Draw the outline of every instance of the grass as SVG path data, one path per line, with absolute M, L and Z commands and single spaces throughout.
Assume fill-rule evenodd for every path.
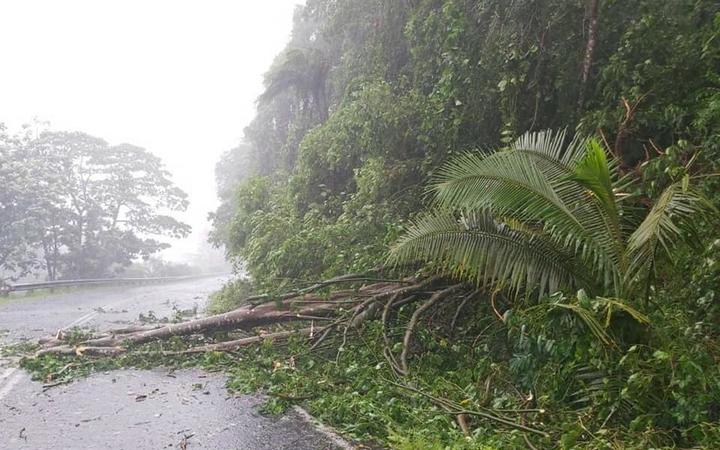
M 0 346 L 0 356 L 4 357 L 25 356 L 34 353 L 39 347 L 37 343 L 29 341 L 17 343 L 6 345 Z
M 208 299 L 208 303 L 205 309 L 207 314 L 217 314 L 226 312 L 241 306 L 244 299 L 256 293 L 252 282 L 246 279 L 238 279 L 227 283 L 218 291 L 212 294 Z

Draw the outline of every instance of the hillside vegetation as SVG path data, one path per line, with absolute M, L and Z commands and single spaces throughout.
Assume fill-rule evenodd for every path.
M 292 38 L 267 73 L 255 120 L 245 129 L 246 143 L 227 152 L 216 171 L 223 205 L 214 213 L 214 238 L 251 278 L 228 286 L 218 297 L 231 302 L 249 289 L 277 292 L 332 276 L 400 263 L 397 274 L 437 274 L 478 287 L 472 300 L 445 301 L 425 320 L 411 367 L 416 386 L 455 402 L 456 410 L 431 401 L 433 413 L 420 414 L 419 393 L 401 408 L 381 396 L 393 385 L 377 381 L 351 382 L 367 399 L 348 400 L 347 393 L 325 392 L 324 403 L 341 398 L 363 410 L 350 416 L 326 412 L 320 415 L 359 436 L 392 440 L 397 447 L 532 446 L 526 435 L 498 432 L 476 415 L 469 426 L 445 411 L 528 408 L 527 422 L 551 427 L 554 438 L 534 442 L 537 447 L 647 448 L 653 446 L 718 446 L 720 407 L 718 289 L 720 230 L 713 214 L 720 201 L 717 176 L 720 140 L 720 17 L 717 3 L 696 1 L 506 0 L 389 1 L 310 0 L 296 12 Z M 401 368 L 371 324 L 351 345 L 367 360 L 330 359 L 325 365 L 365 374 L 386 370 L 388 379 Z M 413 310 L 397 312 L 408 321 Z

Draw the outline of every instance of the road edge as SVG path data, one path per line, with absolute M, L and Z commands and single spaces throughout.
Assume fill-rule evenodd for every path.
M 295 405 L 292 409 L 302 420 L 313 426 L 316 430 L 329 439 L 331 443 L 344 450 L 353 450 L 357 447 L 353 445 L 339 434 L 335 429 L 321 422 L 314 417 L 306 410 L 299 405 Z

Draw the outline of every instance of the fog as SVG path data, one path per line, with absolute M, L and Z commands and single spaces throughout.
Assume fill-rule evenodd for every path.
M 262 75 L 288 40 L 294 8 L 301 0 L 210 1 L 128 0 L 121 2 L 30 0 L 4 1 L 0 7 L 0 40 L 3 44 L 3 69 L 0 73 L 0 121 L 15 129 L 35 119 L 50 122 L 52 129 L 82 131 L 104 139 L 113 144 L 125 142 L 144 147 L 164 160 L 178 186 L 189 194 L 190 208 L 176 217 L 193 226 L 193 234 L 162 254 L 166 259 L 178 261 L 197 250 L 208 228 L 207 213 L 216 207 L 214 166 L 220 154 L 238 143 L 255 110 L 255 98 L 262 92 Z

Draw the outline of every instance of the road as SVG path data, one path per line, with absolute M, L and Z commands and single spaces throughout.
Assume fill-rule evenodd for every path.
M 45 391 L 10 359 L 0 360 L 0 449 L 111 449 L 154 450 L 162 448 L 199 449 L 292 449 L 297 450 L 349 448 L 347 444 L 326 432 L 319 430 L 299 413 L 293 412 L 280 418 L 260 416 L 256 407 L 261 400 L 256 397 L 230 395 L 224 387 L 224 376 L 193 370 L 170 372 L 166 369 L 146 370 L 126 370 L 95 374 L 85 379 Z M 0 301 L 0 344 L 10 344 L 53 334 L 60 328 L 79 326 L 104 330 L 136 322 L 139 316 L 171 317 L 179 310 L 202 309 L 209 294 L 221 286 L 223 278 L 215 277 L 159 285 L 94 288 L 39 297 L 16 297 Z

